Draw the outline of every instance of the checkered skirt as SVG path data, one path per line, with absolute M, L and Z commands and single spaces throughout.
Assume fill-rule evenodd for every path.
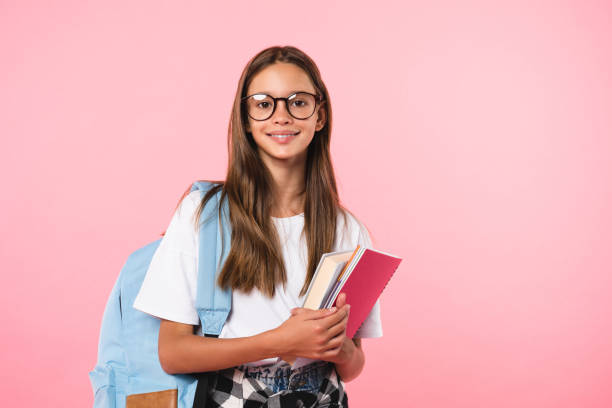
M 278 380 L 288 385 L 283 389 L 275 392 L 264 382 L 246 373 L 244 367 L 236 367 L 218 371 L 210 381 L 206 406 L 213 408 L 219 407 L 230 408 L 348 408 L 348 399 L 335 367 L 334 363 L 314 363 L 311 367 L 301 367 L 298 372 L 289 370 L 287 378 Z M 320 379 L 320 384 L 316 391 L 299 386 L 303 383 L 291 381 L 302 373 L 310 369 L 319 371 L 315 377 Z

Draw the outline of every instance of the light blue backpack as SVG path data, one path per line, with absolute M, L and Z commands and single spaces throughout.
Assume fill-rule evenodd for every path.
M 181 408 L 192 408 L 200 375 L 181 374 L 172 376 L 161 369 L 158 354 L 158 341 L 159 319 L 131 307 L 140 288 L 151 260 L 160 243 L 161 238 L 131 253 L 122 269 L 108 299 L 104 313 L 100 333 L 97 364 L 89 374 L 94 394 L 94 408 L 129 408 L 133 406 L 159 406 L 154 401 L 158 396 L 164 400 L 172 399 L 170 406 Z M 228 316 L 231 306 L 231 289 L 223 290 L 215 284 L 229 251 L 231 235 L 227 202 L 223 205 L 221 223 L 219 219 L 218 208 L 221 193 L 220 188 L 207 203 L 200 218 L 198 280 L 196 305 L 204 335 L 218 336 Z M 200 190 L 203 196 L 215 184 L 198 181 L 191 186 L 191 191 Z M 198 401 L 202 391 L 198 390 Z

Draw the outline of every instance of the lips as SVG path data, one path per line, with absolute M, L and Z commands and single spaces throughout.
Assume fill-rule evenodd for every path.
M 280 144 L 286 144 L 290 143 L 293 139 L 295 139 L 300 132 L 299 131 L 295 132 L 285 131 L 273 131 L 275 132 L 268 133 L 266 134 L 270 137 L 277 143 Z
M 265 133 L 269 136 L 294 136 L 300 133 L 299 131 L 271 131 L 273 132 Z

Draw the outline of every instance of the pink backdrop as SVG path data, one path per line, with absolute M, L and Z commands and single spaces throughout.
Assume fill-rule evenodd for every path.
M 367 363 L 362 376 L 347 385 L 352 408 L 390 405 L 412 407 L 611 407 L 612 327 L 610 293 L 612 289 L 612 81 L 611 6 L 605 2 L 450 1 L 357 3 L 353 2 L 160 2 L 144 1 L 48 2 L 4 1 L 0 6 L 0 181 L 2 186 L 0 252 L 2 259 L 1 392 L 4 406 L 87 407 L 93 400 L 87 372 L 95 365 L 99 329 L 106 298 L 128 253 L 157 238 L 167 225 L 181 192 L 196 178 L 223 178 L 226 164 L 226 128 L 238 77 L 247 60 L 266 46 L 291 44 L 303 49 L 317 61 L 332 96 L 334 119 L 332 149 L 343 202 L 371 229 L 376 247 L 403 256 L 404 261 L 382 299 L 384 338 L 365 341 Z

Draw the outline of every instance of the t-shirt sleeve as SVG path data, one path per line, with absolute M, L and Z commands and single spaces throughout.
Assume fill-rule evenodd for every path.
M 193 216 L 199 203 L 200 191 L 195 191 L 190 193 L 182 200 L 174 214 L 157 250 L 154 254 L 140 289 L 132 307 L 141 311 L 157 317 L 182 323 L 195 325 L 199 325 L 199 319 L 195 305 L 195 300 L 197 288 L 197 234 L 193 221 Z
M 377 300 L 370 312 L 362 324 L 356 332 L 354 336 L 356 338 L 369 338 L 382 337 L 383 334 L 382 329 L 382 324 L 380 314 L 380 300 Z M 368 230 L 361 222 L 357 222 L 359 227 L 357 242 L 362 247 L 372 248 L 372 242 Z

